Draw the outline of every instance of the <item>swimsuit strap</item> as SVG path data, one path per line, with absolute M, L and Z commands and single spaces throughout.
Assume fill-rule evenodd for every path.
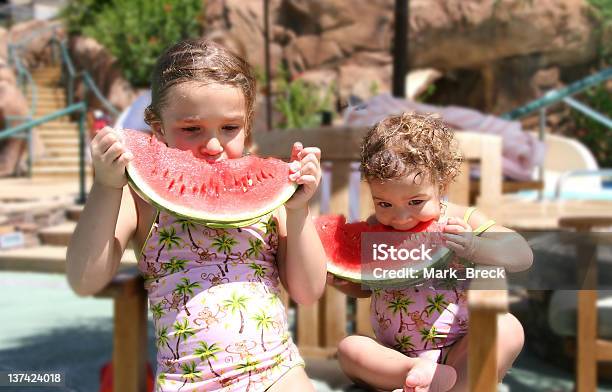
M 476 211 L 476 207 L 469 207 L 465 212 L 463 220 L 464 220 L 467 224 L 474 211 Z
M 496 222 L 493 220 L 488 220 L 488 221 L 484 223 L 474 230 L 474 232 L 478 235 L 482 234 L 484 232 L 493 226 Z M 464 215 L 464 221 L 467 223 L 472 215 L 476 210 L 476 207 L 469 207 L 466 211 Z

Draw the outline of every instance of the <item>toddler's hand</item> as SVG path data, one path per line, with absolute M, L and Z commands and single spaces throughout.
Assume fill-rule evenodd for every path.
M 125 174 L 125 169 L 128 162 L 133 159 L 133 155 L 125 149 L 118 135 L 114 129 L 110 127 L 105 127 L 97 132 L 91 143 L 91 149 L 92 161 L 95 173 L 95 182 L 109 187 L 121 189 L 127 182 L 127 178 Z
M 326 280 L 326 284 L 338 288 L 350 286 L 351 282 L 345 280 L 337 277 L 331 273 L 327 272 Z
M 320 149 L 315 147 L 310 147 L 304 148 L 300 142 L 296 142 L 293 146 L 291 157 L 291 168 L 292 172 L 289 176 L 289 179 L 301 185 L 292 197 L 285 204 L 286 208 L 291 209 L 296 209 L 304 207 L 317 190 L 321 177 L 320 157 L 321 153 Z
M 444 228 L 444 233 L 447 243 L 447 247 L 460 257 L 468 260 L 472 260 L 475 250 L 475 237 L 470 226 L 462 219 L 454 217 L 449 217 L 447 225 Z

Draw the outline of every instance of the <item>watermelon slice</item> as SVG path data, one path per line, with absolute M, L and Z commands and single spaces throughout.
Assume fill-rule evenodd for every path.
M 276 209 L 291 197 L 297 188 L 297 184 L 288 178 L 290 171 L 288 163 L 274 158 L 262 158 L 251 155 L 240 158 L 211 163 L 195 157 L 192 152 L 170 148 L 153 136 L 143 132 L 131 130 L 122 130 L 120 135 L 126 148 L 134 154 L 134 159 L 127 165 L 127 175 L 130 186 L 144 199 L 154 205 L 175 215 L 199 222 L 215 228 L 247 226 L 256 222 L 263 216 Z
M 444 225 L 435 221 L 422 222 L 409 231 L 399 231 L 381 224 L 371 225 L 365 222 L 346 223 L 345 217 L 340 215 L 324 215 L 314 219 L 314 223 L 328 258 L 327 266 L 328 272 L 346 280 L 363 284 L 367 286 L 378 287 L 402 286 L 418 284 L 424 281 L 423 270 L 427 268 L 441 268 L 450 260 L 452 253 L 445 245 L 445 241 L 442 233 Z M 422 244 L 427 248 L 431 248 L 431 260 L 402 262 L 402 267 L 410 267 L 414 272 L 412 278 L 393 279 L 376 277 L 373 273 L 374 266 L 390 265 L 379 262 L 369 263 L 363 260 L 362 249 L 361 251 L 363 233 L 395 233 L 389 236 L 377 236 L 377 238 L 393 242 L 396 247 L 404 247 L 408 249 L 417 248 Z M 364 240 L 366 246 L 371 247 L 367 240 Z

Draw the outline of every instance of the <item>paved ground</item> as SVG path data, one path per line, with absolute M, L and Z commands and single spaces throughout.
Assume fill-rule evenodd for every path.
M 17 370 L 50 370 L 66 372 L 67 387 L 63 389 L 47 389 L 51 391 L 84 391 L 91 392 L 99 390 L 99 368 L 111 358 L 112 332 L 112 304 L 110 300 L 81 298 L 72 293 L 62 275 L 4 272 L 0 272 L 0 308 L 2 312 L 2 324 L 0 336 L 0 371 Z M 505 390 L 532 392 L 573 391 L 572 374 L 554 367 L 525 350 L 504 381 Z M 330 367 L 335 367 L 335 363 L 318 363 L 310 365 L 309 373 L 316 378 L 330 373 Z M 154 361 L 153 329 L 150 325 L 149 335 L 150 359 Z M 322 382 L 316 382 L 318 391 L 331 391 L 331 387 Z M 1 391 L 25 392 L 26 388 L 0 388 Z M 331 380 L 334 388 L 343 384 L 342 379 Z M 612 385 L 602 386 L 600 391 L 612 391 Z M 45 388 L 34 388 L 33 392 L 40 392 Z

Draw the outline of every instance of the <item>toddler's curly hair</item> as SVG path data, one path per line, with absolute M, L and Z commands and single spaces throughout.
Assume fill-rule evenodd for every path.
M 383 181 L 400 178 L 415 172 L 414 180 L 421 175 L 428 175 L 431 181 L 441 190 L 453 181 L 458 174 L 462 160 L 453 131 L 442 122 L 437 116 L 412 113 L 401 113 L 403 114 L 389 116 L 374 125 L 363 139 L 361 147 L 361 170 L 363 178 L 367 180 L 378 180 Z

